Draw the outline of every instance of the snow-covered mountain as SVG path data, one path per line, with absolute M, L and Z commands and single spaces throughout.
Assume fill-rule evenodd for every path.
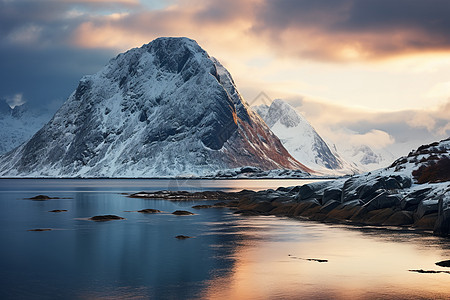
M 256 166 L 264 170 L 277 169 L 300 169 L 306 172 L 310 170 L 293 158 L 263 121 L 253 113 L 238 92 L 230 74 L 217 60 L 209 56 L 195 41 L 185 38 L 160 38 L 139 48 L 134 48 L 113 58 L 99 73 L 82 78 L 76 90 L 48 123 L 26 143 L 0 158 L 0 176 L 108 177 L 137 177 L 207 175 L 221 170 L 249 166 Z
M 47 122 L 51 119 L 51 115 L 47 112 L 39 112 L 31 109 L 25 104 L 11 108 L 5 101 L 0 99 L 0 155 L 5 153 L 17 147 L 29 139 Z
M 341 157 L 350 162 L 358 166 L 359 169 L 363 171 L 370 171 L 386 167 L 392 163 L 395 159 L 395 156 L 387 150 L 381 149 L 374 150 L 367 145 L 362 144 L 360 145 L 354 145 L 341 143 L 337 151 L 339 151 Z
M 335 149 L 329 147 L 307 120 L 291 106 L 283 100 L 275 99 L 270 106 L 262 104 L 251 108 L 258 113 L 270 128 L 280 139 L 284 146 L 294 158 L 300 161 L 308 167 L 324 174 L 337 175 L 358 173 L 358 169 L 356 165 L 351 164 L 342 159 Z

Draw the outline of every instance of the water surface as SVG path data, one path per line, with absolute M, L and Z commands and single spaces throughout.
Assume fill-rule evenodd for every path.
M 422 274 L 409 272 L 410 269 L 447 270 L 434 264 L 438 261 L 450 258 L 450 240 L 409 232 L 364 229 L 271 217 L 241 217 L 224 208 L 197 210 L 190 208 L 200 202 L 177 202 L 128 198 L 119 193 L 167 189 L 190 190 L 219 190 L 236 191 L 244 188 L 259 189 L 295 185 L 302 181 L 263 180 L 64 180 L 0 180 L 0 299 L 136 299 L 140 298 L 165 299 L 386 299 L 398 298 L 411 299 L 429 298 L 446 299 L 450 297 L 450 274 Z M 115 214 L 127 219 L 119 221 L 93 222 L 85 219 L 98 214 Z M 38 194 L 72 198 L 46 201 L 23 200 Z M 140 210 L 146 208 L 155 208 L 165 212 L 160 214 L 148 215 L 128 211 Z M 195 212 L 195 216 L 176 216 L 169 214 L 178 208 Z M 53 228 L 47 232 L 29 232 L 34 228 Z M 186 240 L 174 239 L 180 234 L 194 237 Z M 326 263 L 304 260 L 309 258 L 327 259 Z M 49 213 L 56 208 L 69 210 L 61 213 Z

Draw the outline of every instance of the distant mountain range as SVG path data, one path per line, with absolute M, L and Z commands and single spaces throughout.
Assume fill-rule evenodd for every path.
M 49 122 L 42 127 L 30 140 L 0 158 L 0 176 L 53 177 L 154 177 L 177 176 L 203 176 L 223 170 L 250 166 L 265 170 L 280 169 L 299 170 L 307 175 L 310 170 L 291 156 L 277 137 L 269 128 L 248 106 L 238 92 L 230 74 L 217 60 L 209 56 L 195 41 L 185 38 L 160 38 L 139 48 L 132 49 L 113 58 L 104 68 L 94 75 L 83 77 L 77 88 Z
M 286 102 L 280 99 L 276 99 L 269 105 L 258 105 L 251 108 L 258 113 L 274 133 L 278 136 L 285 147 L 293 157 L 307 166 L 324 174 L 336 175 L 351 174 L 358 173 L 359 169 L 355 164 L 351 164 L 341 158 L 337 151 L 328 145 L 306 119 L 290 105 Z
M 5 153 L 17 147 L 32 137 L 44 124 L 50 120 L 52 115 L 47 111 L 38 111 L 29 107 L 27 104 L 24 104 L 11 108 L 4 99 L 0 99 L 0 155 Z
M 335 175 L 352 174 L 364 171 L 369 171 L 388 166 L 395 158 L 389 151 L 379 150 L 375 151 L 367 145 L 354 145 L 347 143 L 341 143 L 338 148 L 335 144 L 330 144 L 325 141 L 303 115 L 286 102 L 280 99 L 276 99 L 270 105 L 265 105 L 253 106 L 252 109 L 260 115 L 270 128 L 280 139 L 283 144 L 292 156 L 303 163 L 310 168 L 318 171 L 324 174 Z

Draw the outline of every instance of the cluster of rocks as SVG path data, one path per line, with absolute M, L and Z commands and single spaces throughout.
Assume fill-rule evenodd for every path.
M 249 215 L 256 214 L 268 214 L 295 217 L 303 217 L 313 220 L 331 222 L 341 222 L 370 225 L 397 226 L 409 226 L 420 229 L 429 230 L 434 230 L 436 234 L 447 235 L 450 227 L 445 223 L 450 221 L 450 210 L 444 208 L 443 203 L 450 203 L 444 200 L 448 195 L 446 189 L 442 194 L 430 187 L 421 187 L 411 188 L 412 182 L 410 178 L 399 176 L 370 178 L 370 174 L 364 181 L 360 176 L 353 177 L 343 180 L 319 182 L 306 185 L 249 193 L 239 201 L 237 212 Z

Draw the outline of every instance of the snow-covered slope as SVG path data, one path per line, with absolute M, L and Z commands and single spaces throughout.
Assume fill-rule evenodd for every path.
M 36 112 L 28 108 L 26 104 L 14 107 L 14 109 L 10 108 L 6 101 L 0 99 L 0 155 L 5 153 L 17 147 L 29 139 L 47 122 L 51 119 L 51 115 L 45 112 Z
M 239 94 L 229 73 L 218 61 L 210 57 L 195 41 L 185 38 L 160 38 L 139 48 L 132 49 L 114 58 L 100 71 L 94 75 L 83 77 L 76 90 L 48 123 L 27 142 L 15 150 L 0 158 L 0 176 L 117 177 L 137 177 L 207 175 L 221 170 L 249 166 L 256 166 L 264 170 L 277 169 L 308 169 L 289 155 L 279 140 L 261 119 L 254 114 Z
M 360 145 L 353 145 L 341 143 L 338 148 L 339 154 L 343 158 L 347 161 L 357 165 L 360 170 L 365 171 L 369 171 L 374 170 L 385 167 L 389 165 L 395 160 L 395 156 L 391 153 L 386 150 L 382 149 L 373 150 L 372 148 L 367 145 L 362 144 Z
M 270 106 L 266 105 L 261 105 L 252 107 L 264 120 L 271 129 L 280 139 L 284 146 L 292 156 L 310 168 L 324 174 L 334 175 L 353 174 L 358 172 L 358 168 L 342 159 L 337 152 L 332 150 L 305 118 L 287 103 L 279 99 L 275 99 Z

